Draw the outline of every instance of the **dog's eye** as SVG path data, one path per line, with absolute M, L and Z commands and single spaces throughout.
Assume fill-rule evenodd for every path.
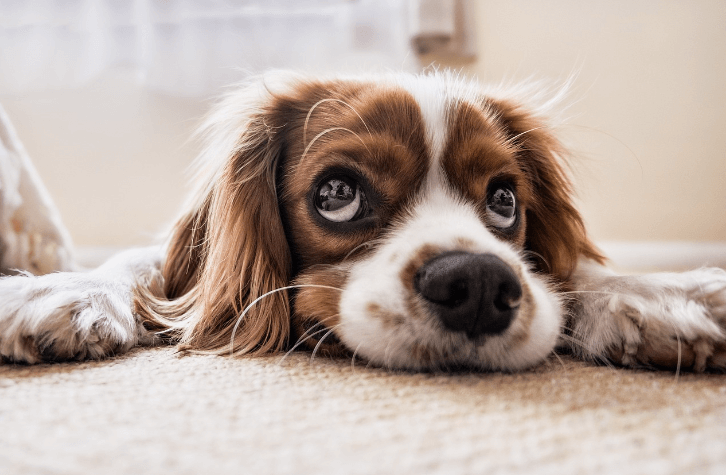
M 496 187 L 494 192 L 489 194 L 487 201 L 487 214 L 492 225 L 501 229 L 507 229 L 514 225 L 516 218 L 516 203 L 514 194 L 508 187 Z
M 319 187 L 315 196 L 315 205 L 317 210 L 321 216 L 330 221 L 337 222 L 345 222 L 352 221 L 363 216 L 367 207 L 366 197 L 360 186 L 354 181 L 347 177 L 335 177 L 325 180 Z

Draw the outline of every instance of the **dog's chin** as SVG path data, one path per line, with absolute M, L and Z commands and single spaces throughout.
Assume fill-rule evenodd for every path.
M 452 331 L 442 324 L 438 317 L 421 305 L 416 306 L 415 314 L 411 312 L 402 296 L 407 295 L 397 279 L 387 278 L 380 274 L 373 277 L 364 270 L 351 274 L 340 297 L 338 321 L 335 330 L 336 337 L 354 355 L 380 367 L 418 371 L 457 370 L 496 370 L 513 371 L 535 366 L 551 354 L 557 343 L 562 323 L 562 309 L 556 293 L 551 291 L 547 283 L 534 275 L 525 275 L 523 279 L 524 294 L 521 305 L 507 328 L 499 333 L 470 336 L 462 331 Z

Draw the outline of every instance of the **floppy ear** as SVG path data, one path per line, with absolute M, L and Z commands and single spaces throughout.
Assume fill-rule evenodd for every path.
M 200 157 L 201 186 L 195 201 L 174 227 L 162 268 L 162 280 L 139 286 L 136 297 L 136 310 L 148 328 L 162 330 L 185 349 L 216 353 L 253 354 L 280 350 L 285 346 L 290 330 L 289 303 L 286 291 L 276 292 L 256 301 L 267 293 L 288 285 L 291 273 L 290 254 L 278 209 L 274 175 L 283 148 L 281 134 L 275 132 L 270 94 L 255 88 L 253 92 L 254 101 L 249 101 L 250 91 L 227 97 L 202 129 L 207 136 L 208 145 Z
M 551 274 L 558 282 L 567 283 L 580 257 L 592 259 L 602 264 L 605 259 L 589 239 L 581 216 L 572 203 L 572 187 L 562 160 L 565 155 L 565 150 L 546 125 L 526 109 L 516 104 L 505 101 L 495 101 L 494 106 L 500 113 L 499 120 L 507 131 L 507 135 L 517 147 L 521 158 L 520 162 L 532 185 L 534 197 L 526 215 L 527 226 L 525 248 L 532 252 L 532 261 L 538 270 Z

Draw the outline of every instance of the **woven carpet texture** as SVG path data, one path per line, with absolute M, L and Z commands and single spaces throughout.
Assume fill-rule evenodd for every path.
M 244 359 L 207 356 L 180 356 L 171 348 L 146 348 L 106 361 L 32 366 L 0 365 L 0 474 L 379 474 L 450 474 L 726 473 L 726 375 L 636 371 L 589 364 L 555 356 L 533 370 L 514 374 L 492 373 L 422 374 L 386 371 L 343 360 L 312 359 L 307 353 Z

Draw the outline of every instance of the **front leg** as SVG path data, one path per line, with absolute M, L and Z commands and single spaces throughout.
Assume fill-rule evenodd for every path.
M 96 359 L 124 352 L 137 344 L 154 344 L 154 335 L 144 329 L 133 311 L 133 291 L 136 284 L 157 277 L 161 253 L 157 247 L 127 251 L 116 256 L 95 270 L 87 272 L 60 272 L 41 276 L 23 275 L 0 278 L 0 359 L 29 363 L 75 359 Z
M 581 261 L 572 279 L 574 290 L 570 295 L 574 302 L 567 323 L 565 342 L 574 353 L 586 359 L 597 360 L 606 359 L 630 367 L 640 366 L 690 369 L 697 371 L 726 368 L 726 271 L 716 268 L 706 268 L 680 273 L 662 273 L 624 276 L 618 275 L 599 265 L 589 261 Z

